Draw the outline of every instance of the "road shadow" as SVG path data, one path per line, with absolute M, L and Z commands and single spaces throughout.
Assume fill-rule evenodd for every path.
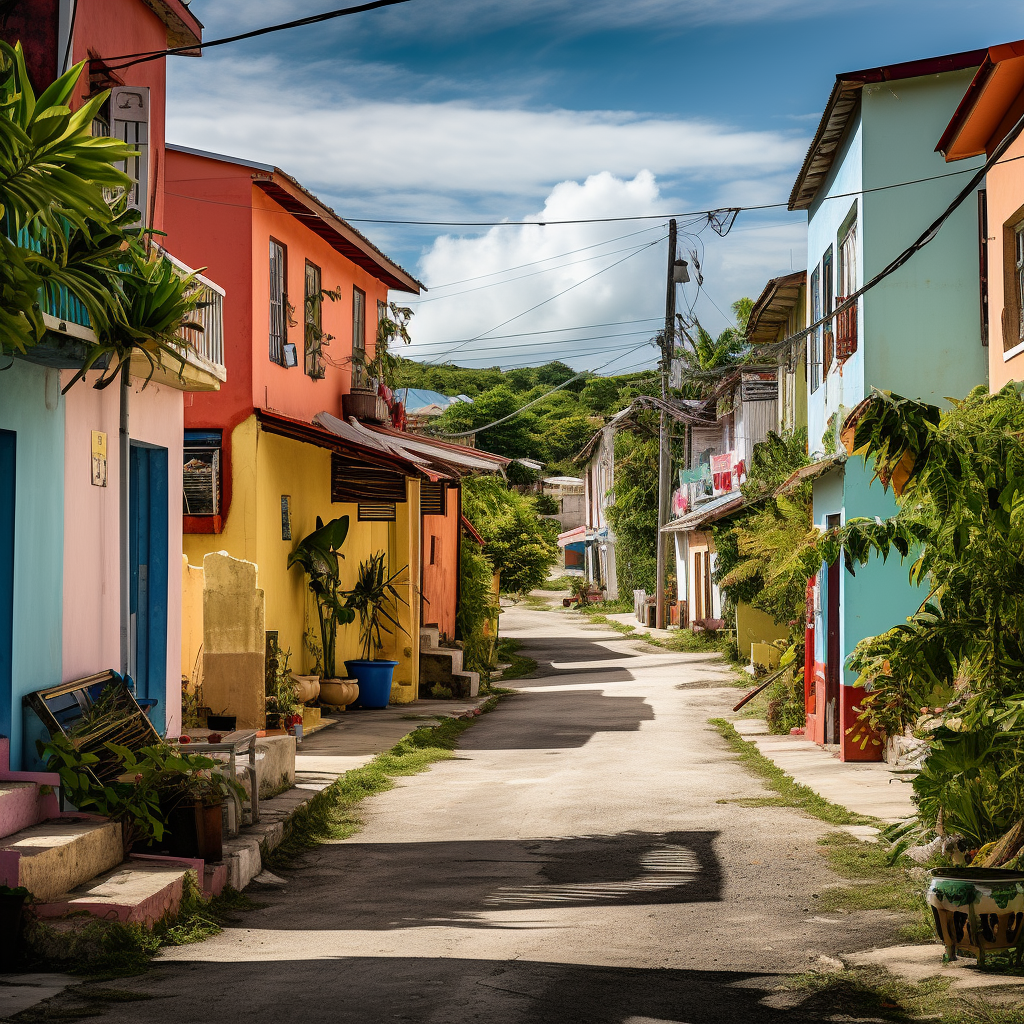
M 517 716 L 504 716 L 496 724 L 488 722 L 464 733 L 459 740 L 460 751 L 580 748 L 598 732 L 634 732 L 639 730 L 642 723 L 655 719 L 654 711 L 643 696 L 607 696 L 600 690 L 584 689 L 552 692 L 524 687 L 521 696 L 511 698 Z
M 691 831 L 654 833 L 640 832 L 547 839 L 395 843 L 346 843 L 321 847 L 302 858 L 296 888 L 283 895 L 267 894 L 281 901 L 273 913 L 261 913 L 270 928 L 308 930 L 320 927 L 383 930 L 435 925 L 491 929 L 529 929 L 545 926 L 520 915 L 513 921 L 493 917 L 494 912 L 718 902 L 722 897 L 722 873 L 714 848 L 716 832 Z M 344 895 L 324 910 L 324 893 L 336 891 Z M 246 921 L 258 928 L 255 917 Z
M 193 963 L 158 962 L 145 978 L 118 979 L 118 987 L 154 997 L 146 1001 L 107 1005 L 104 1020 L 116 1024 L 165 1024 L 181 1020 L 264 1020 L 301 1021 L 305 1024 L 381 1024 L 396 1021 L 424 1024 L 716 1024 L 789 1024 L 834 1019 L 833 1014 L 855 1008 L 836 1005 L 836 995 L 812 994 L 800 1006 L 778 1007 L 769 1004 L 779 976 L 752 971 L 711 971 L 594 966 L 553 962 L 435 957 L 331 956 L 322 949 L 305 958 Z M 76 1000 L 72 989 L 64 999 Z

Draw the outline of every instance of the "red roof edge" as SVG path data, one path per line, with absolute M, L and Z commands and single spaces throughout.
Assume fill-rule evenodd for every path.
M 483 547 L 486 547 L 486 542 L 464 514 L 461 514 L 461 523 L 462 527 L 471 538 Z

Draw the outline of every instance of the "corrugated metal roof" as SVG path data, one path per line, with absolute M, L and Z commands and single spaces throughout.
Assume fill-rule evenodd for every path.
M 801 288 L 806 282 L 806 269 L 770 280 L 753 306 L 747 325 L 747 340 L 753 344 L 763 344 L 775 341 L 780 328 L 786 325 L 799 297 Z
M 687 532 L 697 529 L 707 523 L 715 521 L 742 507 L 745 499 L 741 492 L 735 491 L 714 499 L 701 505 L 679 518 L 667 524 L 662 528 L 662 532 Z
M 776 495 L 783 494 L 794 489 L 803 482 L 816 479 L 835 469 L 839 468 L 847 461 L 847 456 L 843 453 L 827 456 L 823 459 L 800 468 L 793 472 L 775 491 Z

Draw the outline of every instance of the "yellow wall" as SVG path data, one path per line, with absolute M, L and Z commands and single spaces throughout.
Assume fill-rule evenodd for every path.
M 182 562 L 182 620 L 181 643 L 181 674 L 191 681 L 202 683 L 202 662 L 199 656 L 203 643 L 203 602 L 204 572 L 202 566 L 189 565 L 187 557 L 183 555 Z
M 359 522 L 357 504 L 330 502 L 330 451 L 258 430 L 254 416 L 234 429 L 232 440 L 233 493 L 230 510 L 221 535 L 187 535 L 185 549 L 189 561 L 196 565 L 207 552 L 223 550 L 257 564 L 259 585 L 266 598 L 266 630 L 278 630 L 280 648 L 292 651 L 291 668 L 298 673 L 312 672 L 313 660 L 302 641 L 309 628 L 319 637 L 318 616 L 304 576 L 298 567 L 287 569 L 288 556 L 302 539 L 316 528 L 317 515 L 326 522 L 343 515 L 349 515 L 349 533 L 341 551 L 342 587 L 353 586 L 360 561 L 379 550 L 386 551 L 389 573 L 405 568 L 397 588 L 408 604 L 399 604 L 399 618 L 407 632 L 385 637 L 385 647 L 378 656 L 399 662 L 394 674 L 393 702 L 415 701 L 418 689 L 419 567 L 419 480 L 407 478 L 407 502 L 397 504 L 396 523 Z M 358 620 L 339 629 L 337 648 L 337 671 L 344 672 L 344 660 L 361 657 Z M 281 495 L 290 495 L 291 540 L 282 540 Z
M 740 657 L 748 660 L 751 653 L 751 644 L 787 639 L 788 633 L 786 627 L 779 625 L 766 613 L 744 602 L 737 604 L 737 641 Z

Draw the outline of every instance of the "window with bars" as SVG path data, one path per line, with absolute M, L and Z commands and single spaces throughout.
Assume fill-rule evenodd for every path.
M 322 328 L 322 310 L 323 300 L 320 268 L 307 260 L 305 266 L 305 321 L 304 344 L 305 349 L 304 362 L 306 374 L 315 379 L 323 379 L 325 375 L 325 364 L 322 351 L 327 343 Z
M 285 352 L 287 325 L 287 296 L 286 289 L 287 251 L 284 245 L 271 238 L 269 253 L 269 280 L 270 290 L 269 313 L 269 356 L 272 361 L 285 366 Z
M 142 226 L 149 223 L 147 206 L 150 194 L 149 146 L 150 92 L 148 87 L 117 86 L 111 89 L 109 98 L 92 122 L 93 136 L 112 137 L 128 144 L 138 151 L 138 155 L 114 165 L 134 180 L 128 194 L 128 206 L 139 211 Z M 121 189 L 103 189 L 108 202 L 123 194 Z
M 353 325 L 352 343 L 353 359 L 353 373 L 352 382 L 355 387 L 365 383 L 366 335 L 366 293 L 357 287 L 353 287 L 352 321 Z
M 188 429 L 184 431 L 183 460 L 183 511 L 186 516 L 213 516 L 219 513 L 222 437 L 222 430 Z

